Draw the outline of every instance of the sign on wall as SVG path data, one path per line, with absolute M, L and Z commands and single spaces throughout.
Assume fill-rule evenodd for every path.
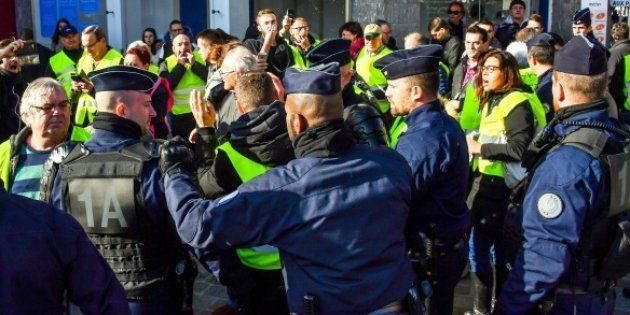
M 582 0 L 582 4 L 581 8 L 589 7 L 591 14 L 591 25 L 593 30 L 593 34 L 595 38 L 605 45 L 607 40 L 608 22 L 608 3 L 604 1 L 598 0 Z

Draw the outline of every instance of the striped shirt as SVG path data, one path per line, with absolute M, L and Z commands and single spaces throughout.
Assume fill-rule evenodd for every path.
M 52 150 L 39 151 L 31 148 L 26 144 L 24 144 L 21 149 L 14 177 L 13 184 L 10 189 L 11 193 L 23 196 L 32 199 L 39 200 L 40 186 L 40 180 L 43 174 L 43 167 L 46 160 Z

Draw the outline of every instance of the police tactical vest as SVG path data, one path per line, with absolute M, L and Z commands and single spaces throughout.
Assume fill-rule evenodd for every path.
M 282 268 L 279 254 L 277 248 L 269 245 L 265 245 L 249 248 L 242 248 L 236 249 L 237 254 L 243 264 L 254 269 L 269 270 L 277 270 Z M 228 140 L 217 148 L 226 154 L 243 183 L 244 183 L 268 171 L 271 167 L 265 166 L 246 157 L 234 149 Z
M 200 78 L 191 71 L 190 67 L 187 63 L 185 72 L 178 84 L 173 88 L 174 102 L 171 112 L 174 115 L 178 115 L 191 113 L 189 102 L 190 93 L 193 89 L 198 88 L 204 89 L 206 84 L 206 78 Z M 177 56 L 171 55 L 165 60 L 168 72 L 172 72 L 172 71 L 178 63 Z M 207 65 L 203 59 L 197 52 L 192 52 L 196 62 L 204 66 Z
M 69 99 L 71 96 L 71 84 L 72 86 L 71 74 L 77 72 L 77 66 L 73 60 L 69 57 L 66 54 L 63 49 L 50 58 L 49 63 L 53 72 L 55 73 L 56 78 L 63 86 Z
M 408 126 L 405 121 L 405 116 L 400 116 L 396 117 L 390 129 L 390 140 L 389 147 L 393 149 L 395 149 L 400 137 L 403 133 L 407 131 L 408 127 Z
M 513 91 L 503 97 L 498 104 L 489 112 L 490 103 L 483 107 L 479 131 L 479 142 L 482 144 L 490 143 L 507 144 L 505 119 L 512 111 L 515 107 L 525 101 L 529 102 L 535 119 L 534 124 L 538 130 L 546 125 L 545 111 L 538 98 L 534 98 L 532 94 L 517 91 Z M 507 186 L 511 188 L 515 187 L 525 176 L 525 170 L 520 166 L 520 162 L 507 162 L 490 160 L 480 157 L 478 162 L 479 170 L 483 174 L 502 177 L 504 178 Z
M 82 226 L 95 246 L 113 270 L 126 291 L 129 299 L 141 299 L 149 293 L 151 284 L 162 281 L 167 277 L 169 264 L 173 259 L 168 257 L 173 255 L 172 242 L 163 231 L 157 231 L 149 226 L 145 208 L 142 190 L 142 171 L 145 163 L 159 157 L 156 142 L 147 144 L 141 143 L 124 148 L 120 152 L 90 153 L 80 144 L 76 145 L 61 164 L 61 188 L 64 207 Z
M 94 64 L 94 60 L 90 54 L 86 53 L 79 59 L 77 66 L 77 72 L 82 72 L 86 74 L 109 67 L 119 65 L 122 63 L 123 57 L 116 49 L 110 49 L 99 62 L 95 67 Z M 81 93 L 77 106 L 76 111 L 72 113 L 74 116 L 74 124 L 81 127 L 86 127 L 92 123 L 96 109 L 96 101 L 89 93 Z
M 357 56 L 355 66 L 357 75 L 361 77 L 366 82 L 368 86 L 374 89 L 373 91 L 375 95 L 385 94 L 378 90 L 383 89 L 387 86 L 387 81 L 384 75 L 381 71 L 374 67 L 374 62 L 384 56 L 392 52 L 389 48 L 384 46 L 375 56 L 368 56 L 366 48 L 361 49 Z M 381 113 L 385 113 L 389 111 L 389 104 L 386 99 L 377 97 L 378 98 L 378 103 Z M 355 87 L 355 92 L 360 95 L 363 92 L 357 87 Z
M 609 191 L 606 204 L 608 211 L 602 211 L 589 226 L 584 226 L 585 231 L 582 236 L 573 260 L 576 265 L 582 266 L 577 268 L 583 272 L 590 271 L 589 289 L 585 290 L 589 293 L 601 293 L 602 288 L 606 287 L 616 280 L 630 273 L 630 235 L 630 181 L 630 136 L 628 132 L 608 129 L 626 137 L 619 145 L 612 146 L 609 142 L 609 136 L 600 130 L 603 125 L 575 122 L 568 122 L 568 124 L 583 125 L 583 127 L 567 135 L 558 143 L 547 148 L 543 153 L 554 151 L 562 145 L 569 145 L 585 151 L 593 157 L 599 159 L 607 176 L 608 182 L 606 186 Z M 510 198 L 511 202 L 508 208 L 504 230 L 505 248 L 509 265 L 513 262 L 524 240 L 521 220 L 522 216 L 522 203 L 536 168 L 543 159 L 538 159 L 538 163 L 533 166 L 526 180 L 520 183 Z M 587 257 L 588 261 L 583 261 L 582 257 Z

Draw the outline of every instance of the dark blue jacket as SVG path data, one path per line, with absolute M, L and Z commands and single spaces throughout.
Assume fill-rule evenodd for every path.
M 404 159 L 391 150 L 357 145 L 338 156 L 325 158 L 304 157 L 291 161 L 285 166 L 276 168 L 240 186 L 238 190 L 218 200 L 200 200 L 187 172 L 166 175 L 167 202 L 181 238 L 195 249 L 200 256 L 213 249 L 258 246 L 268 244 L 278 247 L 283 262 L 289 307 L 292 312 L 303 312 L 303 297 L 308 294 L 314 297 L 316 314 L 365 314 L 405 297 L 414 280 L 414 275 L 406 253 L 404 230 L 410 203 L 410 171 Z
M 551 121 L 554 115 L 553 101 L 552 88 L 552 77 L 553 69 L 550 69 L 538 77 L 538 82 L 535 88 L 535 92 L 542 104 L 545 109 L 546 113 L 547 122 Z
M 582 238 L 586 230 L 606 208 L 606 193 L 605 184 L 607 179 L 600 161 L 584 151 L 573 146 L 562 145 L 546 155 L 534 172 L 523 203 L 522 227 L 524 231 L 525 240 L 516 258 L 512 269 L 501 293 L 497 306 L 502 313 L 511 314 L 521 314 L 526 312 L 558 287 L 567 287 L 585 290 L 589 280 L 589 267 L 575 265 L 575 255 L 581 245 L 588 244 L 589 240 Z M 618 126 L 608 116 L 606 108 L 576 114 L 553 126 L 553 131 L 561 137 L 575 131 L 577 127 L 564 125 L 563 121 L 598 122 Z M 601 296 L 591 296 L 589 303 L 577 303 L 577 314 L 596 314 L 605 313 L 593 305 L 601 302 Z M 570 305 L 567 311 L 556 310 L 551 314 L 573 314 L 573 298 L 568 301 L 558 298 L 556 304 L 560 309 L 565 303 Z M 588 263 L 590 257 L 581 251 L 581 261 Z M 615 134 L 612 139 L 620 139 Z
M 161 173 L 158 167 L 158 160 L 154 159 L 143 166 L 142 181 L 142 195 L 144 199 L 144 209 L 149 210 L 142 213 L 142 218 L 147 220 L 146 224 L 157 230 L 164 231 L 164 233 L 172 232 L 175 239 L 174 225 L 166 207 L 165 191 Z M 95 129 L 91 140 L 85 143 L 85 148 L 91 152 L 109 152 L 118 151 L 127 146 L 138 143 L 140 140 L 127 136 L 113 132 L 101 129 Z M 173 302 L 167 298 L 161 298 L 161 296 L 175 297 L 170 293 L 173 285 L 171 281 L 162 281 L 162 287 L 157 287 L 161 284 L 154 284 L 156 289 L 156 298 L 139 301 L 130 300 L 130 303 L 149 303 L 154 307 L 161 304 L 170 306 Z M 52 200 L 53 206 L 59 209 L 66 210 L 63 201 L 61 189 L 61 171 L 62 166 L 56 176 L 53 189 Z M 169 250 L 166 246 L 164 250 Z M 177 253 L 173 253 L 174 258 Z
M 408 129 L 399 139 L 396 149 L 407 161 L 412 170 L 413 178 L 412 210 L 410 214 L 410 224 L 417 230 L 428 232 L 428 225 L 434 223 L 438 245 L 452 246 L 460 240 L 470 225 L 470 214 L 465 202 L 469 171 L 469 157 L 464 133 L 456 121 L 443 111 L 438 101 L 424 105 L 412 111 L 405 119 Z
M 79 306 L 84 314 L 129 314 L 125 292 L 110 268 L 92 244 L 80 225 L 70 216 L 44 203 L 8 193 L 0 186 L 0 314 L 65 314 L 64 292 L 67 291 L 73 304 Z

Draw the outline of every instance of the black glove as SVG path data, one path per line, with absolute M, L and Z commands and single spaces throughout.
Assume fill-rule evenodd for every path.
M 161 146 L 160 153 L 161 158 L 159 164 L 159 168 L 163 175 L 167 175 L 176 172 L 180 172 L 182 169 L 192 173 L 194 169 L 193 162 L 193 152 L 188 146 L 188 142 L 178 135 L 172 139 L 166 142 Z

